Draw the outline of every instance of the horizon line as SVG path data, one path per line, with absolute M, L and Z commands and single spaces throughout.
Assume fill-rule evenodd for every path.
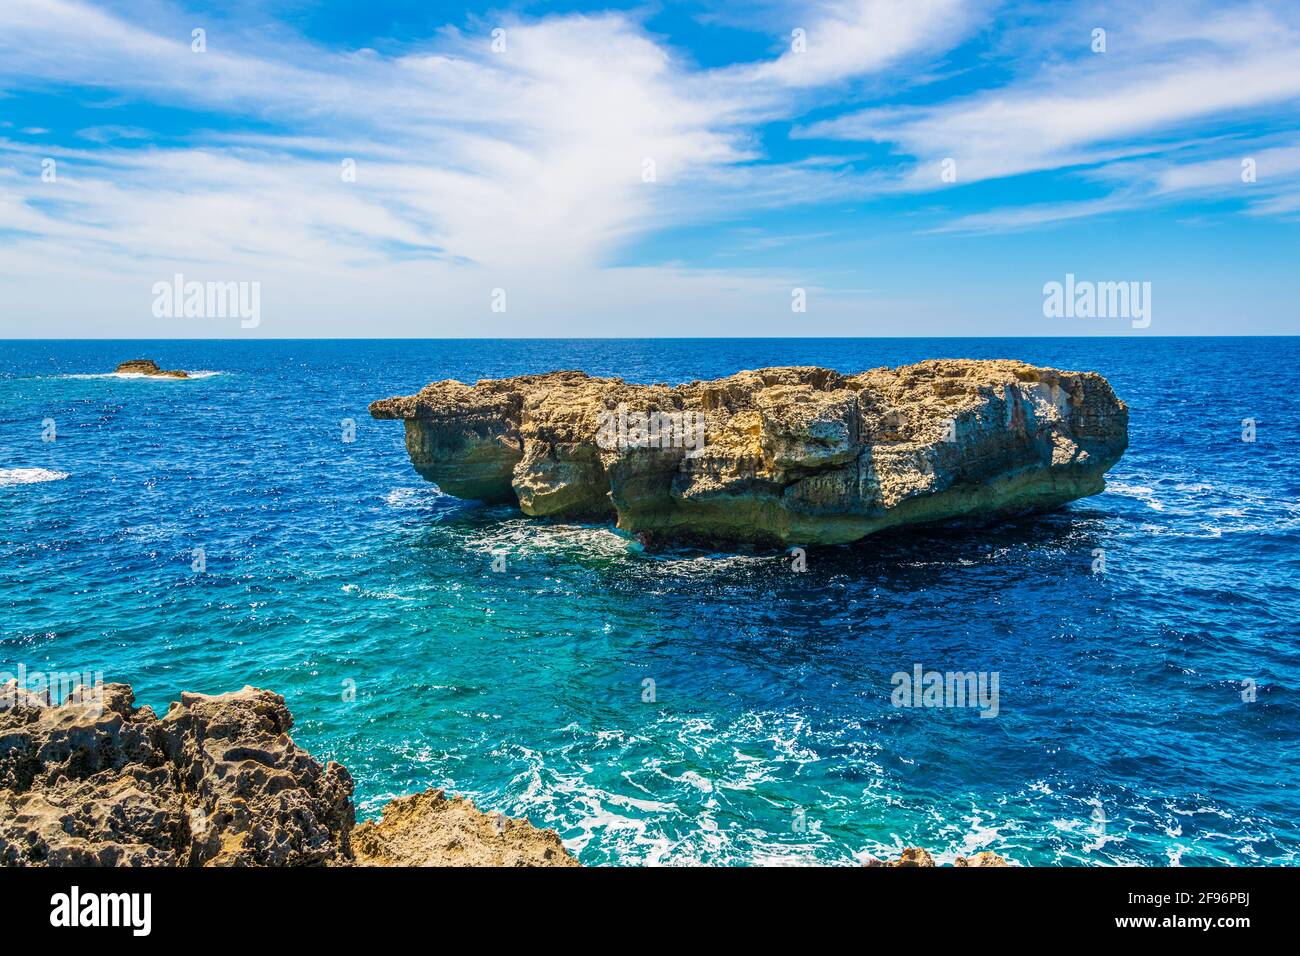
M 242 337 L 198 338 L 110 337 L 106 336 L 41 338 L 36 337 L 0 338 L 0 343 L 71 342 L 246 342 L 250 343 L 311 342 L 456 341 L 460 342 L 521 341 L 835 341 L 958 339 L 965 340 L 1125 340 L 1134 341 L 1144 339 L 1283 339 L 1300 337 L 1300 332 L 1292 333 L 1201 334 L 1127 335 L 881 335 L 861 336 L 839 335 L 785 336 L 455 336 L 372 336 L 366 337 L 324 336 L 318 337 L 296 336 L 278 338 Z

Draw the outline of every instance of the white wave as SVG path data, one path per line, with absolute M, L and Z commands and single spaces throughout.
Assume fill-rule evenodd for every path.
M 1163 511 L 1166 505 L 1157 499 L 1154 490 L 1148 486 L 1138 485 L 1131 485 L 1119 482 L 1108 482 L 1106 489 L 1107 493 L 1138 499 L 1154 510 Z
M 54 481 L 65 479 L 69 477 L 69 473 L 40 468 L 16 468 L 14 469 L 0 469 L 0 487 L 5 487 Z
M 415 601 L 417 597 L 404 595 L 387 591 L 374 591 L 363 588 L 355 584 L 345 584 L 340 588 L 344 593 L 353 594 L 358 594 L 362 597 L 375 600 Z
M 560 554 L 572 552 L 610 557 L 626 554 L 629 542 L 610 527 L 559 523 L 540 523 L 530 518 L 514 518 L 469 532 L 464 539 L 466 550 L 492 553 L 502 550 L 517 554 Z
M 781 553 L 773 555 L 714 553 L 698 555 L 684 555 L 667 552 L 648 555 L 653 562 L 677 574 L 699 577 L 731 573 L 735 571 L 762 567 L 775 560 L 788 561 L 788 555 Z
M 384 497 L 384 503 L 390 507 L 400 509 L 417 507 L 427 504 L 434 499 L 448 497 L 432 485 L 414 487 L 400 487 L 390 490 Z

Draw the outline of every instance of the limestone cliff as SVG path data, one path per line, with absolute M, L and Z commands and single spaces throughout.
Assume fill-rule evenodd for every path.
M 1103 476 L 1127 448 L 1127 408 L 1097 373 L 1060 371 L 1009 360 L 935 360 L 895 369 L 881 368 L 850 375 L 815 367 L 768 368 L 680 386 L 640 385 L 568 371 L 479 382 L 472 386 L 451 380 L 432 383 L 416 394 L 373 402 L 372 417 L 404 421 L 407 450 L 417 471 L 450 495 L 494 502 L 517 502 L 526 515 L 578 517 L 615 516 L 618 527 L 648 539 L 696 539 L 769 545 L 846 543 L 890 527 L 922 523 L 980 523 L 1015 514 L 1048 509 L 1104 490 Z

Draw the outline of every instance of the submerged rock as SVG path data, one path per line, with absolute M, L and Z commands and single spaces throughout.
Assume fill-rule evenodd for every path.
M 136 374 L 155 377 L 188 378 L 188 372 L 181 370 L 163 370 L 153 360 L 145 359 L 136 359 L 120 363 L 115 370 L 114 374 Z
M 851 375 L 814 367 L 769 368 L 675 386 L 641 385 L 569 371 L 477 382 L 473 387 L 451 380 L 432 383 L 415 395 L 375 401 L 369 408 L 373 418 L 403 420 L 408 452 L 417 471 L 450 495 L 494 502 L 516 502 L 533 516 L 615 517 L 618 527 L 651 542 L 664 538 L 780 545 L 848 543 L 889 527 L 931 523 L 979 523 L 1051 508 L 1104 490 L 1104 475 L 1126 449 L 1128 409 L 1099 374 L 1041 368 L 1010 360 L 935 360 L 895 369 L 882 368 Z
M 904 849 L 897 860 L 885 861 L 874 858 L 868 858 L 863 865 L 870 867 L 909 867 L 932 868 L 937 866 L 930 853 L 922 848 L 913 847 Z M 1009 865 L 1003 857 L 990 851 L 984 851 L 968 857 L 957 856 L 952 865 L 956 867 L 1005 867 Z
M 381 825 L 366 824 L 354 831 L 353 781 L 345 768 L 331 761 L 322 766 L 288 737 L 292 718 L 281 695 L 251 687 L 217 696 L 184 693 L 161 720 L 147 707 L 135 707 L 131 687 L 116 683 L 58 706 L 11 683 L 0 687 L 0 866 L 230 866 L 479 864 L 574 865 L 555 833 L 477 811 L 469 803 L 426 794 L 392 802 Z M 354 856 L 354 832 L 365 849 Z

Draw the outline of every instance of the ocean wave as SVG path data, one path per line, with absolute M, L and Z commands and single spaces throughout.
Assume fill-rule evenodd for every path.
M 40 468 L 15 468 L 13 469 L 0 469 L 0 487 L 5 487 L 48 482 L 62 480 L 69 477 L 69 473 Z
M 427 484 L 423 486 L 393 488 L 383 498 L 385 505 L 397 509 L 417 508 L 429 504 L 438 499 L 449 497 L 433 486 Z
M 1165 510 L 1165 504 L 1157 499 L 1155 492 L 1151 487 L 1142 485 L 1133 485 L 1113 481 L 1107 483 L 1106 493 L 1127 497 L 1134 498 L 1148 505 L 1152 509 L 1160 511 Z
M 376 591 L 363 588 L 355 584 L 345 584 L 341 589 L 343 593 L 360 595 L 362 597 L 375 600 L 387 600 L 410 601 L 417 600 L 414 596 L 403 595 L 390 591 Z
M 600 526 L 543 522 L 528 518 L 514 518 L 485 527 L 471 529 L 461 536 L 466 550 L 494 553 L 504 550 L 517 555 L 579 553 L 588 555 L 609 557 L 626 554 L 629 547 L 629 539 L 620 535 L 608 526 Z

